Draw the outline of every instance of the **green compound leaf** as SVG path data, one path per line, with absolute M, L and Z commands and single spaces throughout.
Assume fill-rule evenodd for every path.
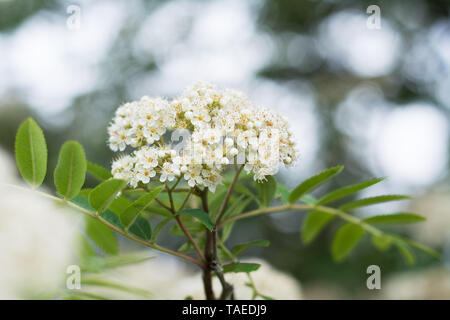
M 124 230 L 125 228 L 121 223 L 119 218 L 115 213 L 108 209 L 101 213 L 99 216 L 113 225 L 118 228 Z M 69 201 L 77 205 L 82 208 L 91 212 L 94 214 L 96 213 L 95 209 L 93 209 L 89 203 L 88 198 L 80 194 L 74 198 Z
M 355 209 L 361 207 L 367 206 L 393 201 L 409 199 L 410 198 L 409 196 L 401 195 L 384 195 L 380 196 L 372 197 L 358 200 L 348 203 L 340 207 L 340 209 L 344 211 L 349 210 Z
M 119 245 L 116 237 L 112 230 L 94 218 L 86 215 L 85 218 L 85 226 L 87 235 L 106 253 L 114 255 L 118 254 L 119 249 Z
M 357 244 L 365 232 L 362 226 L 357 224 L 347 223 L 340 228 L 337 232 L 333 240 L 331 248 L 331 252 L 334 260 L 338 262 L 342 261 L 347 257 Z
M 200 221 L 203 225 L 211 231 L 214 229 L 214 224 L 211 220 L 207 213 L 200 209 L 184 209 L 177 214 L 182 215 L 188 215 L 193 217 Z
M 110 210 L 120 217 L 120 216 L 132 203 L 132 201 L 122 196 L 118 196 L 113 200 L 108 209 Z
M 72 199 L 79 193 L 84 183 L 87 167 L 85 154 L 82 146 L 77 141 L 68 141 L 63 144 L 60 151 L 57 165 L 54 172 L 54 183 L 58 192 L 66 199 Z
M 275 195 L 276 191 L 277 182 L 273 176 L 266 176 L 266 181 L 262 182 L 257 182 L 255 185 L 258 192 L 258 195 L 261 202 L 264 207 L 268 207 L 272 201 Z
M 252 198 L 247 198 L 246 200 L 244 195 L 242 195 L 226 210 L 224 214 L 224 218 L 231 217 L 241 213 L 252 201 Z M 231 221 L 233 222 L 228 223 L 223 227 L 222 232 L 222 242 L 226 242 L 232 231 L 235 224 L 235 221 Z
M 234 187 L 234 191 L 243 195 L 245 195 L 253 199 L 258 205 L 262 205 L 262 204 L 259 198 L 254 195 L 247 187 L 241 184 L 236 184 Z
M 44 135 L 40 127 L 32 118 L 28 118 L 20 125 L 16 135 L 15 144 L 15 155 L 18 168 L 23 179 L 30 185 L 34 187 L 37 187 L 41 185 L 45 177 L 47 168 L 47 147 Z
M 324 182 L 338 174 L 343 170 L 343 166 L 339 166 L 330 168 L 306 180 L 296 187 L 291 193 L 289 197 L 289 202 L 292 203 L 296 202 L 301 196 L 310 191 L 314 189 Z
M 235 272 L 233 273 L 243 272 L 247 273 L 255 271 L 259 269 L 260 268 L 260 264 L 248 263 L 230 263 L 232 264 L 227 264 L 223 266 L 223 271 L 224 273 Z
M 372 235 L 371 240 L 372 243 L 375 248 L 382 252 L 385 251 L 390 248 L 390 247 L 392 243 L 392 238 L 386 235 Z
M 275 300 L 275 299 L 266 295 L 260 294 L 259 292 L 258 296 L 262 298 L 264 300 Z
M 380 182 L 384 180 L 384 178 L 374 178 L 374 179 L 340 188 L 327 194 L 320 199 L 319 199 L 317 204 L 321 205 L 332 202 L 339 199 L 346 197 L 352 194 L 369 187 Z
M 308 244 L 313 241 L 320 232 L 334 217 L 334 215 L 329 213 L 317 210 L 309 212 L 302 226 L 301 235 L 302 239 L 305 244 Z
M 150 240 L 152 236 L 152 231 L 149 223 L 145 218 L 141 217 L 138 216 L 135 220 L 133 224 L 128 229 L 129 233 L 136 235 L 136 236 L 145 240 Z
M 227 191 L 227 189 L 226 189 L 221 186 L 218 187 L 220 188 L 217 188 L 215 193 L 210 197 L 209 206 L 209 212 L 211 215 L 212 219 L 215 219 L 216 216 L 221 206 L 221 205 L 225 198 Z
M 415 223 L 422 222 L 426 220 L 426 218 L 420 215 L 415 214 L 411 213 L 397 213 L 393 214 L 387 214 L 375 216 L 370 217 L 363 220 L 365 222 L 374 225 L 383 225 L 398 224 Z
M 288 187 L 280 183 L 277 183 L 276 194 L 275 196 L 280 198 L 280 200 L 284 203 L 289 203 L 289 197 L 291 192 Z
M 115 213 L 110 210 L 107 209 L 99 215 L 101 217 L 113 225 L 123 230 L 125 229 L 124 225 L 121 223 L 119 217 Z
M 236 256 L 240 254 L 245 251 L 248 247 L 252 246 L 267 247 L 270 245 L 270 241 L 266 240 L 257 240 L 237 245 L 232 249 L 232 253 Z
M 416 249 L 425 253 L 437 259 L 442 259 L 442 255 L 438 252 L 433 249 L 409 239 L 398 236 L 390 235 L 390 236 L 393 240 L 394 241 L 399 242 L 412 248 Z
M 226 242 L 231 234 L 232 231 L 234 227 L 236 221 L 232 221 L 232 222 L 226 224 L 222 229 L 222 242 Z
M 88 234 L 99 247 L 101 247 L 105 252 L 113 254 L 114 250 L 114 243 L 110 241 L 111 237 L 107 235 L 108 233 L 106 229 L 110 231 L 114 235 L 110 229 L 99 221 L 91 217 L 89 217 L 93 220 L 98 223 L 92 223 L 91 230 L 93 230 L 92 232 L 98 232 L 94 230 L 99 229 L 102 236 L 95 237 L 95 235 Z M 147 220 L 141 217 L 137 217 L 137 218 L 131 226 L 128 231 L 132 234 L 145 240 L 150 240 L 152 236 L 151 228 Z M 104 219 L 113 225 L 121 229 L 125 229 L 118 216 L 110 210 L 106 210 L 100 214 L 100 217 Z M 71 200 L 71 202 L 93 213 L 96 213 L 95 209 L 92 208 L 88 201 L 86 197 L 78 195 L 78 196 Z M 107 240 L 102 241 L 102 238 L 106 238 Z M 102 227 L 98 227 L 100 223 Z M 109 241 L 106 243 L 103 241 Z M 97 225 L 97 229 L 95 228 Z
M 125 253 L 115 256 L 111 256 L 103 257 L 103 270 L 108 269 L 112 269 L 135 264 L 150 260 L 156 257 L 156 256 L 151 255 L 146 251 L 137 252 Z
M 78 195 L 82 196 L 87 198 L 90 192 L 91 190 L 92 192 L 92 188 L 84 188 L 82 189 L 81 189 Z
M 118 179 L 111 179 L 101 183 L 97 186 L 90 192 L 88 197 L 90 205 L 99 213 L 105 211 L 113 201 L 118 193 L 127 185 L 126 181 Z
M 147 194 L 142 196 L 137 200 L 129 205 L 125 210 L 120 216 L 121 223 L 127 227 L 129 227 L 142 212 L 148 208 L 148 207 L 159 194 L 165 186 L 158 186 L 152 190 Z
M 105 168 L 97 164 L 87 161 L 87 172 L 95 178 L 100 181 L 104 181 L 109 179 L 113 177 L 113 176 L 110 171 L 109 171 Z
M 95 211 L 91 206 L 89 203 L 87 196 L 83 195 L 81 191 L 79 195 L 69 201 L 80 207 L 93 213 L 95 213 Z
M 312 205 L 316 205 L 317 203 L 317 199 L 313 196 L 309 194 L 305 194 L 300 197 L 300 201 L 304 202 L 304 203 Z
M 291 203 L 289 201 L 289 197 L 291 192 L 289 188 L 286 186 L 279 183 L 277 183 L 277 185 L 275 197 L 281 200 L 283 203 L 287 204 Z M 309 194 L 303 194 L 305 195 L 301 196 L 299 200 L 307 204 L 316 205 L 318 200 L 313 196 Z
M 196 235 L 203 233 L 205 230 L 205 226 L 199 221 L 191 216 L 187 215 L 180 215 L 181 219 L 183 223 L 186 228 L 193 236 Z M 178 224 L 174 224 L 170 229 L 170 233 L 174 235 L 179 236 L 185 237 L 185 234 L 181 229 Z M 175 216 L 171 216 L 171 218 L 173 217 Z
M 185 253 L 193 252 L 196 250 L 190 241 L 187 241 L 181 245 L 177 250 L 177 251 Z M 198 244 L 198 245 L 200 249 L 204 249 L 205 245 L 205 238 L 197 238 L 193 240 Z M 218 247 L 218 257 L 220 261 L 220 250 Z
M 395 244 L 397 248 L 402 256 L 407 265 L 411 265 L 415 264 L 416 258 L 414 254 L 410 249 L 406 243 L 402 241 L 396 241 Z
M 155 297 L 152 294 L 146 290 L 136 287 L 125 285 L 119 282 L 115 282 L 103 279 L 98 277 L 94 275 L 95 276 L 88 276 L 82 277 L 81 284 L 82 286 L 91 287 L 105 288 L 116 291 L 129 293 L 135 295 L 145 298 L 150 299 Z M 98 300 L 96 295 L 92 298 Z
M 236 199 L 232 198 L 231 205 L 225 211 L 223 218 L 226 218 L 234 216 L 239 214 L 243 212 L 246 208 L 252 201 L 252 198 L 245 198 L 245 195 L 241 195 Z

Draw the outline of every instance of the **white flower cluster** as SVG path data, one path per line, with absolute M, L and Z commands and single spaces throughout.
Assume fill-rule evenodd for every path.
M 265 108 L 253 106 L 249 99 L 241 92 L 229 89 L 220 89 L 210 84 L 201 82 L 185 89 L 182 95 L 170 102 L 161 98 L 143 97 L 140 101 L 127 103 L 117 109 L 115 116 L 108 130 L 110 148 L 114 151 L 124 151 L 127 145 L 137 149 L 133 154 L 120 157 L 112 163 L 112 172 L 115 177 L 127 180 L 132 187 L 136 187 L 140 183 L 147 184 L 153 177 L 162 182 L 171 181 L 177 178 L 184 178 L 192 188 L 197 185 L 208 187 L 212 192 L 221 181 L 222 174 L 229 163 L 242 164 L 248 173 L 253 173 L 255 180 L 264 180 L 266 175 L 275 175 L 281 162 L 290 166 L 296 158 L 293 138 L 285 118 Z M 178 142 L 182 136 L 182 144 L 164 143 L 163 136 L 168 130 L 172 130 L 172 142 Z

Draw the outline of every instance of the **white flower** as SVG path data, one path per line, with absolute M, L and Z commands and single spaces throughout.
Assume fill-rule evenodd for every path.
M 221 181 L 222 177 L 220 171 L 213 169 L 209 170 L 202 170 L 202 174 L 203 180 L 204 185 L 209 188 L 210 191 L 215 192 L 215 190 L 217 186 Z
M 175 164 L 167 162 L 165 163 L 164 163 L 162 168 L 160 178 L 160 182 L 171 181 L 172 181 L 176 178 L 175 177 L 180 175 L 180 171 Z
M 221 130 L 215 129 L 207 129 L 205 133 L 204 134 L 205 138 L 208 142 L 210 144 L 215 144 L 219 143 L 222 137 L 222 135 Z
M 232 139 L 228 137 L 224 140 L 224 143 L 226 147 L 230 147 L 234 145 L 234 143 L 233 139 Z
M 229 155 L 233 157 L 237 155 L 239 152 L 237 148 L 231 148 L 229 152 Z
M 144 184 L 148 184 L 152 178 L 156 176 L 156 171 L 152 169 L 143 167 L 138 165 L 139 166 L 135 167 L 136 176 L 137 180 L 141 181 Z
M 120 179 L 129 180 L 131 174 L 134 167 L 135 162 L 134 164 L 135 159 L 128 155 L 126 155 L 119 158 L 113 162 L 111 171 L 114 177 Z
M 145 168 L 155 168 L 158 164 L 158 160 L 159 156 L 158 153 L 158 149 L 150 147 L 145 146 L 139 150 L 135 153 L 136 159 L 138 164 Z
M 203 180 L 200 174 L 201 174 L 201 166 L 197 165 L 193 165 L 188 169 L 184 175 L 184 179 L 189 183 L 187 184 L 191 187 L 193 187 L 197 184 L 201 184 L 203 181 Z
M 250 138 L 252 137 L 256 137 L 256 133 L 252 130 L 246 130 L 240 132 L 237 137 L 237 144 L 240 148 L 244 149 L 246 148 Z
M 117 125 L 112 125 L 108 128 L 108 132 L 110 136 L 109 138 L 109 142 L 111 150 L 116 151 L 121 151 L 125 150 L 127 144 L 128 134 L 126 130 L 124 128 Z

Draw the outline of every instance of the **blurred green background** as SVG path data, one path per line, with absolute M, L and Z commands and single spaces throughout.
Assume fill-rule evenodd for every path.
M 50 168 L 54 168 L 59 147 L 66 139 L 77 139 L 85 148 L 88 159 L 108 167 L 114 155 L 106 146 L 106 128 L 116 108 L 124 102 L 138 99 L 143 95 L 177 96 L 185 86 L 201 80 L 246 91 L 255 103 L 273 108 L 287 115 L 297 139 L 300 158 L 295 167 L 281 170 L 277 178 L 290 187 L 327 167 L 342 164 L 347 168 L 334 182 L 317 191 L 319 195 L 329 189 L 375 177 L 389 177 L 386 181 L 369 191 L 365 196 L 381 193 L 410 193 L 416 197 L 412 201 L 389 206 L 371 208 L 357 214 L 368 215 L 378 211 L 417 210 L 430 218 L 429 226 L 397 230 L 445 252 L 441 263 L 418 253 L 417 270 L 448 261 L 450 225 L 449 187 L 450 63 L 450 2 L 445 0 L 382 1 L 220 0 L 206 1 L 184 0 L 162 1 L 126 0 L 114 1 L 0 0 L 0 146 L 12 153 L 15 132 L 20 122 L 31 115 L 43 126 L 49 148 Z M 231 243 L 263 238 L 271 241 L 271 247 L 248 250 L 248 255 L 261 257 L 298 278 L 304 287 L 306 297 L 371 298 L 376 294 L 366 288 L 366 267 L 372 264 L 380 265 L 384 277 L 410 269 L 396 252 L 377 253 L 366 240 L 344 263 L 334 264 L 329 253 L 329 244 L 338 223 L 331 224 L 313 245 L 305 247 L 298 237 L 303 215 L 288 213 L 243 222 L 232 232 Z M 380 29 L 369 28 L 367 24 L 374 14 L 365 12 L 371 4 L 380 7 Z M 51 188 L 52 175 L 48 175 L 47 184 Z M 167 235 L 164 240 L 171 245 L 173 240 Z

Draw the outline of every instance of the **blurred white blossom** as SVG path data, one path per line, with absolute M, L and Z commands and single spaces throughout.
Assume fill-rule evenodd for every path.
M 425 270 L 410 272 L 406 272 L 388 279 L 383 289 L 381 298 L 386 299 L 399 299 L 403 300 L 418 299 L 443 299 L 447 300 L 450 299 L 450 271 L 442 267 L 435 267 Z
M 186 266 L 174 260 L 159 255 L 157 258 L 138 264 L 111 270 L 103 273 L 101 277 L 106 280 L 130 286 L 147 290 L 153 294 L 155 299 L 184 299 L 189 296 L 195 299 L 204 299 L 202 278 L 200 272 L 194 272 Z M 251 273 L 256 287 L 260 293 L 276 299 L 302 299 L 302 290 L 300 285 L 292 276 L 277 270 L 265 261 L 257 259 L 250 259 L 249 261 L 261 264 L 260 270 Z M 247 274 L 235 274 L 230 273 L 225 274 L 226 280 L 234 286 L 235 294 L 235 299 L 252 299 L 252 290 L 244 284 L 248 282 Z M 121 299 L 133 299 L 142 298 L 136 295 L 106 288 L 91 287 L 83 289 L 89 292 L 110 298 Z M 214 278 L 213 285 L 216 296 L 220 295 L 221 286 L 217 278 Z
M 261 265 L 257 271 L 251 273 L 252 278 L 256 288 L 259 293 L 278 300 L 300 300 L 303 298 L 301 286 L 297 280 L 290 275 L 276 269 L 267 262 L 257 258 L 254 258 L 243 261 L 246 262 L 257 263 Z M 191 296 L 195 299 L 205 299 L 200 272 L 192 277 L 184 279 L 180 284 L 178 289 L 176 298 L 181 299 L 187 296 Z M 252 299 L 252 289 L 245 284 L 250 281 L 246 273 L 229 273 L 224 275 L 228 283 L 233 284 L 235 298 L 241 300 L 247 300 Z M 216 297 L 220 296 L 221 290 L 221 286 L 217 276 L 213 280 L 213 287 Z
M 450 190 L 445 187 L 441 189 L 435 189 L 413 200 L 410 209 L 413 212 L 422 212 L 427 219 L 427 221 L 418 225 L 413 227 L 413 236 L 420 242 L 435 246 L 441 246 L 450 242 Z
M 0 253 L 0 299 L 51 298 L 55 297 L 57 290 L 61 289 L 65 283 L 66 269 L 73 261 L 73 249 L 75 245 L 77 222 L 68 210 L 57 206 L 49 200 L 30 191 L 22 190 L 0 183 Z M 0 182 L 21 185 L 20 181 L 14 176 L 15 168 L 8 155 L 4 152 L 0 152 Z

